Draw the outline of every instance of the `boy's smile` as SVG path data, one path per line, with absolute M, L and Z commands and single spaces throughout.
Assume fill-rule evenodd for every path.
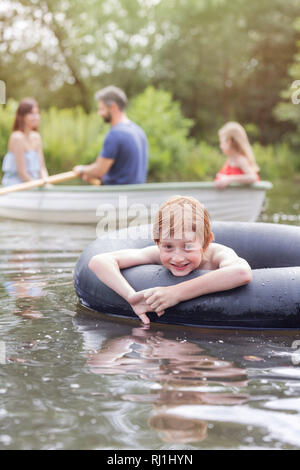
M 183 276 L 188 274 L 192 271 L 200 266 L 203 256 L 202 244 L 194 232 L 187 232 L 183 234 L 183 238 L 179 239 L 172 237 L 160 241 L 159 246 L 161 262 L 168 269 L 169 269 L 174 276 Z

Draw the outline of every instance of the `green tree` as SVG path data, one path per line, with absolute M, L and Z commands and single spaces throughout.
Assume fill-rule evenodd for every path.
M 169 91 L 180 104 L 185 115 L 195 121 L 191 131 L 193 135 L 216 143 L 218 127 L 229 119 L 257 125 L 259 141 L 266 143 L 279 140 L 290 125 L 274 120 L 273 110 L 280 100 L 280 91 L 289 85 L 288 67 L 296 51 L 296 38 L 300 33 L 292 27 L 295 17 L 300 15 L 300 0 L 187 0 L 57 0 L 12 0 L 7 9 L 0 14 L 1 56 L 0 60 L 1 76 L 7 83 L 8 96 L 18 99 L 25 95 L 34 95 L 43 107 L 55 106 L 63 108 L 80 105 L 88 112 L 94 108 L 93 94 L 97 89 L 112 83 L 124 89 L 130 97 L 137 95 L 149 85 Z
M 300 107 L 299 98 L 300 82 L 297 81 L 300 80 L 300 39 L 297 40 L 297 51 L 294 57 L 294 60 L 289 69 L 289 73 L 290 79 L 288 87 L 281 93 L 282 101 L 275 107 L 274 114 L 278 121 L 285 124 L 287 123 L 292 125 L 292 129 L 289 125 L 285 136 L 286 140 L 295 146 L 299 147 L 300 143 Z M 294 27 L 298 34 L 300 33 L 300 17 L 295 20 Z

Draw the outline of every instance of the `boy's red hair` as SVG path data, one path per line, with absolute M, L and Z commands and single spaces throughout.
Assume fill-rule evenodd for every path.
M 209 214 L 205 207 L 196 199 L 192 197 L 182 196 L 173 196 L 164 203 L 161 206 L 155 218 L 153 225 L 153 239 L 156 244 L 160 242 L 162 238 L 166 238 L 170 237 L 181 238 L 184 231 L 193 231 L 201 239 L 203 251 L 205 250 L 214 238 L 211 228 Z

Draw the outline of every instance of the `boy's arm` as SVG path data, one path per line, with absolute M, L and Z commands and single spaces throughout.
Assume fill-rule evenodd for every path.
M 147 264 L 160 264 L 159 250 L 157 246 L 150 246 L 142 249 L 127 249 L 109 253 L 100 254 L 91 258 L 88 267 L 102 282 L 112 289 L 127 301 L 129 301 L 130 295 L 134 294 L 135 290 L 133 288 L 127 281 L 119 270 L 138 265 Z M 133 307 L 134 311 L 141 319 L 145 323 L 150 322 L 145 314 L 146 311 L 151 311 L 148 305 L 144 305 L 144 308 L 140 305 L 138 309 Z
M 183 282 L 179 286 L 179 292 L 180 302 L 191 298 L 207 294 L 230 289 L 249 283 L 252 279 L 251 269 L 248 263 L 237 255 L 232 249 L 219 245 L 215 244 L 211 245 L 212 251 L 210 263 L 214 266 L 215 269 L 190 281 Z
M 211 252 L 209 262 L 215 269 L 203 275 L 191 280 L 180 283 L 174 286 L 160 287 L 143 291 L 147 304 L 155 311 L 162 311 L 181 302 L 203 295 L 220 291 L 228 290 L 249 283 L 252 279 L 251 269 L 248 263 L 237 255 L 234 251 L 221 245 L 213 244 L 209 248 Z

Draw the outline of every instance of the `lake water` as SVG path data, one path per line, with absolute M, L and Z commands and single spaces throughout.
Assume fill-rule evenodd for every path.
M 256 332 L 197 329 L 174 326 L 153 325 L 148 329 L 133 321 L 117 320 L 98 314 L 93 315 L 78 305 L 73 287 L 72 274 L 78 255 L 95 237 L 95 227 L 63 226 L 50 226 L 1 220 L 0 240 L 1 275 L 0 282 L 0 449 L 266 449 L 300 449 L 300 330 L 287 332 Z M 297 185 L 278 186 L 270 195 L 268 207 L 259 220 L 299 224 L 300 192 Z

